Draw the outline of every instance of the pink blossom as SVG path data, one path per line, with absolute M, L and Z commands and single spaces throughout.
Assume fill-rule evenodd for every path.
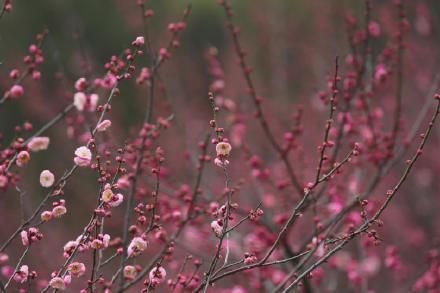
M 112 188 L 107 188 L 109 189 L 106 189 L 102 192 L 101 197 L 102 201 L 107 203 L 111 201 L 112 201 L 114 193 L 113 195 L 113 193 L 111 189 Z
M 121 193 L 117 193 L 119 194 L 114 195 L 112 199 L 113 200 L 109 202 L 109 204 L 110 206 L 115 207 L 119 206 L 123 201 L 124 197 Z
M 41 214 L 41 220 L 44 221 L 48 221 L 52 219 L 52 212 L 50 211 L 43 211 Z
M 14 280 L 19 283 L 23 283 L 27 281 L 29 274 L 29 269 L 27 265 L 22 265 L 19 270 L 18 270 L 14 276 Z
M 228 156 L 232 148 L 230 144 L 226 142 L 219 142 L 216 146 L 216 147 L 217 156 Z
M 75 107 L 76 107 L 78 111 L 82 111 L 86 108 L 85 107 L 87 101 L 87 97 L 85 93 L 81 92 L 76 92 L 74 95 L 74 101 L 73 103 Z
M 223 222 L 222 224 L 221 220 L 215 220 L 211 222 L 211 228 L 217 237 L 221 237 L 221 236 L 223 232 Z
M 3 265 L 7 263 L 9 259 L 9 256 L 5 253 L 0 253 L 0 265 Z
M 14 85 L 10 88 L 9 92 L 9 96 L 13 98 L 18 98 L 22 96 L 23 96 L 24 92 L 24 88 L 20 85 Z
M 82 77 L 78 79 L 75 83 L 75 89 L 79 92 L 85 91 L 87 87 L 87 82 L 86 78 Z
M 60 277 L 55 277 L 50 280 L 49 284 L 52 288 L 64 291 L 66 289 L 66 285 L 64 279 Z
M 20 234 L 21 238 L 21 239 L 23 246 L 28 246 L 29 244 L 28 232 L 25 230 L 23 230 L 23 232 L 22 230 Z
M 28 145 L 27 145 L 30 151 L 36 152 L 40 151 L 45 150 L 48 148 L 50 141 L 49 137 L 34 137 L 29 141 Z
M 9 75 L 11 79 L 17 79 L 20 73 L 19 74 L 19 70 L 15 69 L 14 69 L 10 71 Z
M 74 240 L 76 241 L 71 240 L 66 243 L 63 248 L 65 257 L 68 257 L 78 245 L 79 244 L 79 240 Z
M 225 159 L 223 160 L 219 158 L 215 158 L 214 160 L 214 164 L 219 167 L 223 167 L 222 168 L 228 165 L 229 165 L 229 161 Z
M 137 271 L 135 267 L 131 265 L 126 265 L 123 270 L 123 274 L 124 278 L 128 280 L 132 280 L 136 277 L 137 273 Z
M 103 132 L 107 130 L 111 125 L 112 124 L 110 120 L 105 120 L 103 121 L 96 126 L 96 130 L 99 132 Z
M 75 164 L 81 167 L 85 167 L 89 165 L 90 165 L 92 154 L 89 148 L 85 146 L 81 146 L 75 150 L 75 156 L 74 160 Z
M 166 277 L 166 270 L 161 266 L 157 266 L 150 271 L 149 275 L 149 279 L 151 283 L 152 286 L 154 287 L 158 285 L 164 281 Z
M 61 217 L 62 216 L 67 213 L 67 210 L 65 206 L 63 205 L 57 205 L 59 206 L 55 206 L 52 210 L 52 215 L 57 218 Z
M 92 93 L 89 97 L 87 108 L 87 109 L 89 112 L 93 112 L 97 110 L 96 109 L 98 104 L 99 99 L 99 95 L 95 93 Z
M 85 265 L 82 263 L 78 262 L 74 262 L 70 264 L 69 265 L 67 269 L 71 276 L 75 277 L 79 277 L 83 275 L 85 273 L 86 269 Z
M 46 188 L 50 187 L 54 184 L 55 178 L 53 173 L 48 170 L 43 170 L 40 175 L 40 183 L 42 187 L 46 187 Z
M 129 257 L 136 256 L 144 252 L 147 247 L 147 243 L 143 238 L 139 237 L 134 237 L 136 238 L 133 238 L 127 249 L 127 253 Z
M 30 154 L 26 151 L 20 151 L 17 156 L 16 163 L 18 167 L 22 167 L 27 164 L 30 159 Z
M 380 26 L 377 22 L 373 21 L 370 21 L 369 25 L 368 23 L 368 32 L 371 36 L 376 38 L 380 36 L 381 32 Z
M 0 175 L 0 188 L 3 188 L 7 186 L 8 182 L 8 178 L 6 176 L 2 175 Z
M 117 79 L 115 75 L 109 72 L 108 72 L 104 78 L 102 79 L 96 79 L 95 82 L 96 85 L 101 87 L 105 89 L 111 89 L 116 85 Z
M 132 43 L 133 46 L 139 47 L 144 45 L 145 41 L 143 36 L 138 36 Z
M 379 63 L 376 67 L 374 75 L 375 82 L 377 83 L 381 83 L 385 81 L 387 76 L 388 72 L 385 66 L 386 65 L 380 64 Z

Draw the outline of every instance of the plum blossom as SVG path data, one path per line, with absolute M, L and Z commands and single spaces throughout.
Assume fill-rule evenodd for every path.
M 221 220 L 215 220 L 211 222 L 211 228 L 217 237 L 220 237 L 222 235 L 223 231 L 223 222 L 222 224 Z
M 96 131 L 99 132 L 103 132 L 107 130 L 111 125 L 112 124 L 110 120 L 107 119 L 99 123 L 96 127 Z
M 113 200 L 109 202 L 109 205 L 112 207 L 116 207 L 120 205 L 123 201 L 124 197 L 121 193 L 117 193 L 119 194 L 114 195 L 112 199 Z
M 22 167 L 27 164 L 30 159 L 30 154 L 26 151 L 20 151 L 17 156 L 16 163 L 18 167 Z
M 55 277 L 51 279 L 49 283 L 50 287 L 52 287 L 52 288 L 64 291 L 66 288 L 66 284 L 63 278 L 59 277 Z
M 79 277 L 83 275 L 85 273 L 86 269 L 85 265 L 82 263 L 78 262 L 74 262 L 70 264 L 69 265 L 67 269 L 71 276 L 75 277 Z
M 25 230 L 23 230 L 23 232 L 22 230 L 20 234 L 21 238 L 21 239 L 23 246 L 28 246 L 29 244 L 28 232 Z
M 7 186 L 8 182 L 8 178 L 4 175 L 0 175 L 0 188 L 3 188 Z
M 143 36 L 138 36 L 132 43 L 133 46 L 139 47 L 144 45 L 145 41 Z
M 49 137 L 32 137 L 27 145 L 30 151 L 35 152 L 45 150 L 48 148 L 50 141 Z
M 154 287 L 158 285 L 164 281 L 166 277 L 166 270 L 161 266 L 157 266 L 150 271 L 149 275 L 149 279 L 151 283 L 152 286 Z
M 52 212 L 52 216 L 58 218 L 62 216 L 67 213 L 67 210 L 65 206 L 63 205 L 58 205 L 54 207 L 53 206 Z
M 113 197 L 114 195 L 111 189 L 112 188 L 107 188 L 102 192 L 101 197 L 102 201 L 107 203 L 113 200 Z
M 9 96 L 13 98 L 18 98 L 22 96 L 23 96 L 24 92 L 24 88 L 20 85 L 14 85 L 10 88 L 9 92 Z
M 55 178 L 53 173 L 48 170 L 43 170 L 40 175 L 40 183 L 42 187 L 47 187 L 45 188 L 51 187 L 54 183 Z
M 131 265 L 128 265 L 124 267 L 123 271 L 123 275 L 126 280 L 132 280 L 136 277 L 137 273 L 137 271 L 135 267 Z
M 50 211 L 44 211 L 40 214 L 42 215 L 40 216 L 42 221 L 48 221 L 52 219 L 52 212 Z
M 85 167 L 89 165 L 90 165 L 92 154 L 90 150 L 87 146 L 81 146 L 75 150 L 75 156 L 74 160 L 75 164 L 81 167 Z
M 86 111 L 92 112 L 96 110 L 97 105 L 99 98 L 99 96 L 95 93 L 91 94 L 88 96 L 83 92 L 76 92 L 74 95 L 74 101 L 73 103 L 75 107 L 76 107 L 78 111 L 83 111 L 88 110 Z
M 87 86 L 87 82 L 86 78 L 82 77 L 78 79 L 75 83 L 75 89 L 80 92 L 86 90 Z
M 76 92 L 74 95 L 74 101 L 73 103 L 75 107 L 76 107 L 78 111 L 82 111 L 85 109 L 85 105 L 87 101 L 87 97 L 85 93 L 81 92 Z
M 74 250 L 79 244 L 79 240 L 78 239 L 74 241 L 73 240 L 69 241 L 65 244 L 63 248 L 64 254 L 65 257 L 67 258 Z
M 229 164 L 229 160 L 225 160 L 225 159 L 223 160 L 219 158 L 215 158 L 214 160 L 214 164 L 219 167 L 223 167 L 221 168 L 228 166 Z
M 19 283 L 23 283 L 27 281 L 29 274 L 29 269 L 27 265 L 22 265 L 19 270 L 15 273 L 14 278 L 15 281 Z
M 105 235 L 100 234 L 97 238 L 93 240 L 90 246 L 94 249 L 102 249 L 107 248 L 110 242 L 110 236 L 109 234 L 105 234 Z
M 219 142 L 216 146 L 217 157 L 218 156 L 228 156 L 232 148 L 231 145 L 227 142 Z
M 140 254 L 146 249 L 148 244 L 147 243 L 143 238 L 139 237 L 134 237 L 136 238 L 133 238 L 127 249 L 127 252 L 129 257 L 136 256 Z

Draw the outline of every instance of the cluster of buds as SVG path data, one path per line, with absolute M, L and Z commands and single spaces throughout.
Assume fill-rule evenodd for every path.
M 42 239 L 43 238 L 43 234 L 40 232 L 38 228 L 32 227 L 27 230 L 23 230 L 20 234 L 23 246 L 29 246 L 30 244 Z
M 28 49 L 29 54 L 24 57 L 23 61 L 27 68 L 24 72 L 21 72 L 17 69 L 12 69 L 9 74 L 10 78 L 15 81 L 11 88 L 5 92 L 3 97 L 7 99 L 15 99 L 20 97 L 24 95 L 24 87 L 20 83 L 25 77 L 30 75 L 34 80 L 39 80 L 41 76 L 41 72 L 37 70 L 37 66 L 42 64 L 44 61 L 43 53 L 40 47 L 48 31 L 44 31 L 44 32 L 36 35 L 37 44 L 31 44 Z M 11 2 L 6 1 L 3 9 L 7 12 L 6 7 L 8 6 L 13 7 L 8 4 L 7 6 L 6 2 Z

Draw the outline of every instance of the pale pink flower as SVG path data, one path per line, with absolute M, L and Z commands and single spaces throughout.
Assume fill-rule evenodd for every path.
M 48 221 L 52 219 L 52 212 L 50 211 L 43 211 L 41 214 L 41 220 L 44 221 Z
M 5 265 L 9 260 L 9 256 L 5 253 L 0 253 L 0 265 Z
M 22 265 L 18 271 L 16 273 L 14 277 L 14 279 L 16 282 L 23 283 L 27 281 L 29 274 L 29 269 L 27 265 Z
M 63 205 L 57 205 L 59 206 L 55 206 L 52 210 L 52 215 L 57 218 L 58 218 L 64 215 L 65 213 L 66 215 L 67 210 L 65 206 Z
M 124 197 L 121 193 L 117 193 L 119 194 L 114 195 L 112 201 L 109 202 L 109 205 L 113 207 L 117 207 L 118 206 L 123 202 Z
M 75 89 L 80 92 L 86 90 L 87 86 L 87 82 L 86 78 L 82 77 L 78 79 L 75 83 Z
M 66 275 L 65 275 L 63 279 L 64 283 L 66 286 L 70 284 L 71 282 L 71 276 L 72 275 L 68 274 Z
M 106 202 L 107 203 L 113 200 L 113 197 L 114 195 L 111 189 L 109 188 L 107 189 L 106 189 L 102 192 L 101 197 L 102 201 Z
M 85 265 L 82 263 L 78 262 L 74 262 L 70 264 L 69 265 L 67 269 L 70 274 L 71 275 L 75 277 L 79 277 L 81 276 L 85 273 L 86 269 Z
M 23 230 L 23 232 L 22 230 L 20 234 L 21 238 L 21 239 L 23 246 L 27 246 L 29 245 L 29 241 L 28 232 L 25 230 Z
M 135 267 L 131 265 L 126 265 L 128 266 L 125 266 L 123 271 L 123 275 L 126 280 L 132 280 L 136 277 L 137 273 L 137 271 Z
M 143 238 L 139 237 L 134 237 L 136 238 L 133 238 L 127 249 L 127 252 L 129 257 L 136 256 L 140 254 L 146 249 L 148 244 L 147 243 Z
M 29 142 L 27 145 L 30 151 L 36 152 L 40 151 L 45 150 L 48 148 L 50 141 L 49 137 L 33 137 Z
M 151 283 L 152 286 L 154 287 L 161 283 L 165 280 L 166 276 L 166 270 L 161 266 L 157 266 L 150 271 L 149 275 L 149 279 Z
M 108 247 L 110 242 L 110 238 L 111 238 L 109 234 L 106 234 L 102 237 L 103 239 L 104 248 L 107 248 Z
M 220 237 L 222 235 L 223 231 L 223 223 L 219 220 L 215 220 L 211 222 L 211 228 L 217 237 Z
M 54 184 L 55 178 L 53 173 L 48 170 L 43 170 L 40 175 L 40 183 L 42 187 L 46 187 L 46 188 L 50 187 Z
M 97 110 L 96 109 L 98 104 L 99 99 L 99 95 L 95 93 L 94 93 L 89 96 L 89 104 L 87 105 L 87 109 L 89 112 L 93 112 Z
M 0 188 L 3 188 L 7 186 L 8 182 L 8 178 L 6 176 L 2 175 L 0 175 Z
M 70 255 L 75 249 L 78 246 L 79 242 L 78 240 L 75 241 L 71 240 L 66 243 L 63 248 L 64 254 L 64 255 L 66 258 L 70 256 Z
M 232 148 L 231 145 L 227 142 L 219 142 L 216 146 L 217 157 L 218 156 L 228 156 Z
M 96 126 L 96 130 L 99 132 L 103 132 L 107 130 L 111 125 L 112 124 L 110 120 L 105 120 L 103 121 Z
M 81 167 L 85 167 L 89 165 L 90 165 L 91 160 L 92 156 L 90 149 L 85 146 L 81 146 L 75 150 L 75 156 L 74 160 L 75 164 Z
M 64 279 L 60 277 L 55 277 L 50 280 L 49 284 L 52 288 L 64 291 L 66 289 L 66 285 Z
M 219 167 L 223 167 L 222 168 L 227 166 L 228 164 L 229 166 L 229 161 L 225 159 L 223 160 L 219 158 L 215 158 L 214 160 L 214 164 Z
M 14 85 L 10 88 L 9 92 L 9 96 L 13 98 L 17 98 L 23 96 L 24 92 L 24 88 L 20 85 Z
M 81 92 L 76 92 L 74 95 L 74 102 L 73 102 L 75 107 L 76 107 L 78 111 L 83 111 L 87 102 L 87 97 L 85 93 Z
M 30 154 L 26 151 L 20 151 L 17 156 L 16 163 L 18 167 L 21 167 L 27 164 L 30 159 Z
M 138 36 L 132 43 L 133 46 L 135 46 L 139 47 L 144 45 L 145 41 L 143 36 Z

